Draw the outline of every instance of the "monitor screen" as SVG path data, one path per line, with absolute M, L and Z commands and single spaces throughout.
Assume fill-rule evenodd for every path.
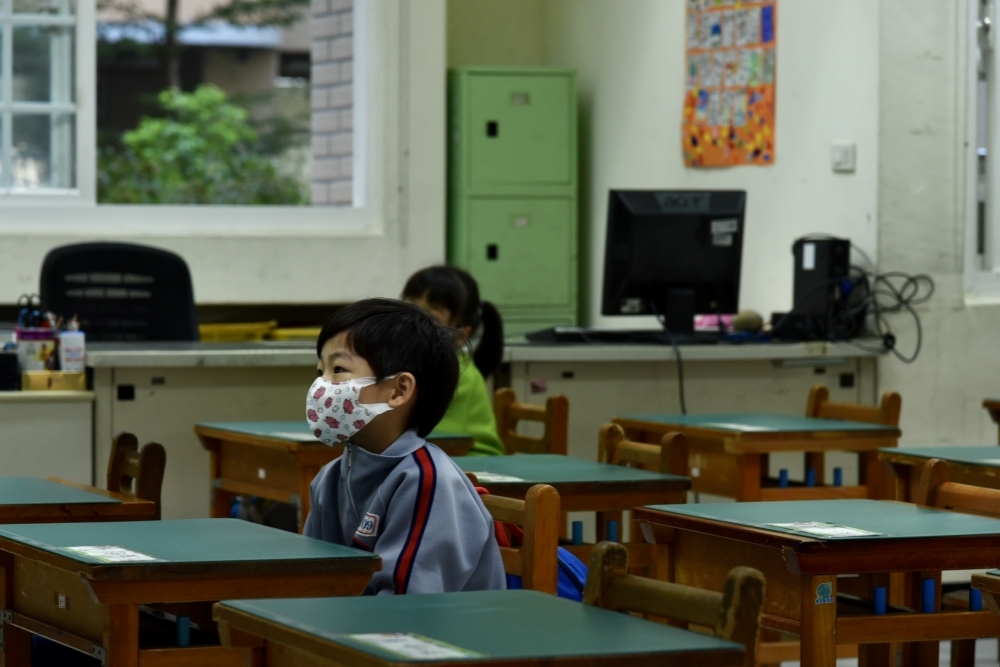
M 611 190 L 609 201 L 602 307 L 603 315 L 660 315 L 673 322 L 678 331 L 690 330 L 695 313 L 732 313 L 737 311 L 746 195 L 745 191 L 639 191 Z

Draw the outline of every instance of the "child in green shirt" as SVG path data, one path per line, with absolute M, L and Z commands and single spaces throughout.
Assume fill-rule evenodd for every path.
M 473 277 L 464 270 L 447 266 L 433 266 L 421 270 L 410 277 L 403 289 L 402 299 L 418 305 L 443 324 L 456 330 L 457 341 L 464 346 L 481 326 L 483 333 L 473 354 L 460 354 L 460 373 L 458 386 L 448 410 L 437 426 L 437 430 L 471 435 L 476 440 L 468 455 L 503 455 L 505 451 L 499 436 L 485 380 L 500 364 L 503 351 L 503 331 L 501 315 L 491 303 L 480 300 L 478 286 Z

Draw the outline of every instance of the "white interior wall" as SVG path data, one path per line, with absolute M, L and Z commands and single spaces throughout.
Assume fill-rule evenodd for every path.
M 881 269 L 929 273 L 938 285 L 931 303 L 917 309 L 923 321 L 924 341 L 920 359 L 908 366 L 888 356 L 879 363 L 879 389 L 901 391 L 903 444 L 988 444 L 997 442 L 997 430 L 980 404 L 985 397 L 1000 396 L 998 333 L 1000 329 L 1000 306 L 966 306 L 963 301 L 963 243 L 966 209 L 963 201 L 966 175 L 964 165 L 966 114 L 966 2 L 930 0 L 882 0 L 880 23 L 880 102 L 879 261 Z M 905 316 L 895 316 L 892 321 L 900 337 L 901 350 L 909 354 L 915 342 L 915 329 Z
M 96 240 L 120 240 L 157 246 L 179 253 L 187 261 L 192 273 L 196 301 L 201 304 L 253 303 L 344 303 L 368 296 L 396 296 L 409 275 L 418 268 L 444 260 L 445 200 L 445 128 L 446 0 L 422 0 L 419 11 L 403 11 L 408 20 L 407 52 L 400 58 L 409 75 L 407 99 L 400 106 L 399 150 L 407 151 L 404 165 L 385 165 L 393 173 L 402 168 L 401 193 L 387 193 L 388 210 L 380 230 L 374 233 L 353 234 L 282 232 L 282 209 L 275 209 L 270 233 L 242 233 L 239 227 L 247 215 L 238 209 L 218 212 L 225 232 L 164 235 L 142 231 L 143 209 L 126 214 L 130 224 L 120 229 L 108 220 L 122 220 L 123 215 L 102 214 L 102 207 L 59 208 L 0 207 L 0 248 L 0 303 L 15 303 L 20 293 L 37 291 L 42 260 L 49 249 L 69 243 Z M 163 216 L 148 208 L 158 226 Z M 182 213 L 178 213 L 178 224 L 186 224 Z M 80 233 L 70 232 L 78 221 Z M 47 227 L 63 230 L 57 233 L 46 231 Z
M 685 63 L 685 3 L 678 0 L 631 0 L 626 4 L 602 0 L 544 0 L 543 64 L 576 68 L 579 76 L 581 157 L 581 225 L 583 236 L 581 277 L 588 323 L 619 327 L 639 324 L 599 316 L 608 189 L 618 188 L 659 188 L 744 189 L 748 190 L 740 306 L 764 313 L 788 310 L 792 299 L 792 241 L 808 233 L 828 233 L 849 238 L 873 256 L 876 248 L 878 170 L 878 5 L 867 0 L 782 0 L 778 6 L 776 133 L 776 163 L 769 167 L 745 166 L 721 169 L 688 169 L 682 164 L 681 127 Z M 831 144 L 841 142 L 857 143 L 857 171 L 852 174 L 835 174 L 830 167 Z M 641 318 L 652 327 L 652 318 Z

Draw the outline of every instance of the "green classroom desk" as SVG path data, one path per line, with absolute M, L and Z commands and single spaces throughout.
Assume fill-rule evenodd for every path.
M 1000 617 L 981 611 L 940 611 L 940 578 L 942 570 L 985 569 L 1000 563 L 1000 520 L 889 501 L 862 499 L 653 506 L 635 510 L 636 519 L 646 523 L 656 540 L 671 549 L 672 581 L 721 592 L 725 576 L 733 566 L 746 565 L 762 571 L 767 579 L 762 626 L 801 635 L 801 667 L 834 667 L 837 645 L 860 644 L 861 664 L 888 665 L 888 643 L 927 640 L 906 649 L 915 653 L 920 664 L 938 664 L 938 640 L 1000 636 Z M 936 580 L 935 614 L 924 614 L 898 606 L 885 615 L 876 616 L 871 612 L 872 587 L 888 586 L 891 603 L 907 597 L 920 605 L 922 577 Z M 819 537 L 767 525 L 768 523 L 822 522 L 885 534 L 877 536 L 834 538 Z M 857 598 L 836 601 L 839 587 Z M 773 662 L 761 650 L 760 663 Z M 837 580 L 840 575 L 861 576 Z M 904 578 L 911 590 L 902 590 Z
M 744 646 L 534 591 L 516 590 L 397 596 L 220 602 L 213 610 L 222 636 L 238 642 L 236 629 L 247 639 L 262 640 L 267 667 L 299 665 L 363 665 L 367 667 L 414 664 L 459 666 L 468 665 L 558 665 L 562 667 L 635 666 L 734 666 L 743 664 Z M 424 661 L 358 641 L 352 634 L 410 633 L 455 647 L 461 655 Z
M 247 422 L 216 422 L 198 423 L 194 430 L 204 448 L 210 452 L 210 477 L 212 488 L 211 517 L 229 517 L 233 498 L 237 495 L 250 495 L 291 504 L 296 507 L 300 533 L 309 512 L 309 485 L 322 467 L 342 455 L 343 446 L 332 447 L 316 440 L 304 420 L 299 421 Z M 433 432 L 426 438 L 452 456 L 467 454 L 475 442 L 469 435 Z
M 150 520 L 156 517 L 156 503 L 130 496 L 53 478 L 46 479 L 25 477 L 0 477 L 0 524 Z
M 1000 425 L 1000 399 L 992 398 L 988 398 L 983 401 L 983 407 L 989 412 L 991 417 L 994 422 Z M 1000 432 L 998 432 L 998 442 L 1000 442 Z M 1000 431 L 999 427 L 997 431 Z
M 238 664 L 224 661 L 240 657 L 216 645 L 189 648 L 139 646 L 139 606 L 152 605 L 177 613 L 179 603 L 190 617 L 210 618 L 209 604 L 222 599 L 360 594 L 373 572 L 381 568 L 381 560 L 374 554 L 231 518 L 138 522 L 53 524 L 31 524 L 0 528 L 0 566 L 4 571 L 2 624 L 5 667 L 30 666 L 30 637 L 36 633 L 105 660 L 105 667 L 138 667 L 141 653 L 143 666 L 170 665 Z M 66 547 L 117 546 L 158 560 L 141 562 L 110 562 L 68 551 Z
M 897 500 L 912 502 L 912 494 L 916 487 L 923 467 L 930 459 L 939 459 L 948 462 L 951 481 L 1000 490 L 1000 448 L 995 445 L 985 446 L 951 446 L 894 448 L 884 449 L 879 452 L 880 459 L 889 467 L 895 478 L 895 496 Z
M 463 471 L 476 473 L 480 484 L 493 494 L 523 499 L 531 485 L 546 484 L 553 486 L 560 495 L 561 511 L 566 512 L 589 511 L 598 512 L 598 541 L 606 539 L 606 520 L 617 519 L 621 526 L 621 513 L 638 506 L 662 503 L 683 503 L 692 481 L 685 477 L 584 460 L 557 454 L 527 454 L 495 457 L 455 457 L 455 461 Z M 510 479 L 491 479 L 490 475 L 499 475 Z
M 680 432 L 686 435 L 689 445 L 689 468 L 695 491 L 735 498 L 739 501 L 882 497 L 885 493 L 877 449 L 895 446 L 901 432 L 896 427 L 850 421 L 757 413 L 692 415 L 656 414 L 639 414 L 616 417 L 613 421 L 622 426 L 629 439 L 657 444 L 667 432 Z M 796 482 L 782 489 L 776 480 L 768 477 L 768 455 L 777 452 L 827 453 L 831 451 L 850 451 L 859 453 L 859 486 L 835 486 L 822 484 L 824 470 L 816 470 L 817 485 L 811 488 Z

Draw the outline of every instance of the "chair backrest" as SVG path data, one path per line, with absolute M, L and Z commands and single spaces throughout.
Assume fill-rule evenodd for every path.
M 614 465 L 626 465 L 651 471 L 688 476 L 688 444 L 686 436 L 677 432 L 669 432 L 663 436 L 659 445 L 626 440 L 623 428 L 617 424 L 609 423 L 601 427 L 599 438 L 599 448 L 598 461 Z
M 101 242 L 69 245 L 52 249 L 43 260 L 40 283 L 41 308 L 69 318 L 76 315 L 89 341 L 195 341 L 199 340 L 191 277 L 185 261 L 173 252 L 136 244 Z
M 814 385 L 810 391 L 807 407 L 806 416 L 811 417 L 848 420 L 892 426 L 898 426 L 901 409 L 901 396 L 896 392 L 885 392 L 878 407 L 865 405 L 834 402 L 829 400 L 829 389 L 823 385 Z
M 729 572 L 722 593 L 632 575 L 628 574 L 628 552 L 624 546 L 610 542 L 600 542 L 592 550 L 588 576 L 583 597 L 584 603 L 608 609 L 663 618 L 709 628 L 716 637 L 743 644 L 746 648 L 744 663 L 745 667 L 753 667 L 756 661 L 761 613 L 763 604 L 765 581 L 762 572 L 748 567 L 736 567 Z
M 552 486 L 541 484 L 530 487 L 524 500 L 488 494 L 480 497 L 495 521 L 517 525 L 523 529 L 523 540 L 519 548 L 500 546 L 506 574 L 521 576 L 523 588 L 541 591 L 555 595 L 557 591 L 558 569 L 558 548 L 560 513 L 560 502 L 558 493 Z M 474 485 L 479 485 L 473 473 L 467 473 Z
M 516 394 L 511 388 L 503 388 L 496 391 L 494 398 L 494 410 L 499 434 L 508 454 L 519 453 L 549 453 L 566 454 L 568 446 L 568 399 L 562 395 L 550 396 L 544 406 L 517 402 Z M 523 420 L 544 423 L 544 434 L 539 438 L 518 435 L 517 430 L 517 423 Z
M 164 446 L 151 441 L 139 448 L 136 436 L 127 432 L 122 432 L 113 439 L 112 448 L 107 471 L 107 488 L 111 491 L 131 495 L 144 500 L 153 501 L 156 505 L 155 518 L 159 519 L 161 515 L 160 503 L 166 456 Z
M 965 513 L 1000 518 L 1000 490 L 952 482 L 950 480 L 950 468 L 946 461 L 935 459 L 925 462 L 913 494 L 913 502 L 921 506 L 959 511 Z

